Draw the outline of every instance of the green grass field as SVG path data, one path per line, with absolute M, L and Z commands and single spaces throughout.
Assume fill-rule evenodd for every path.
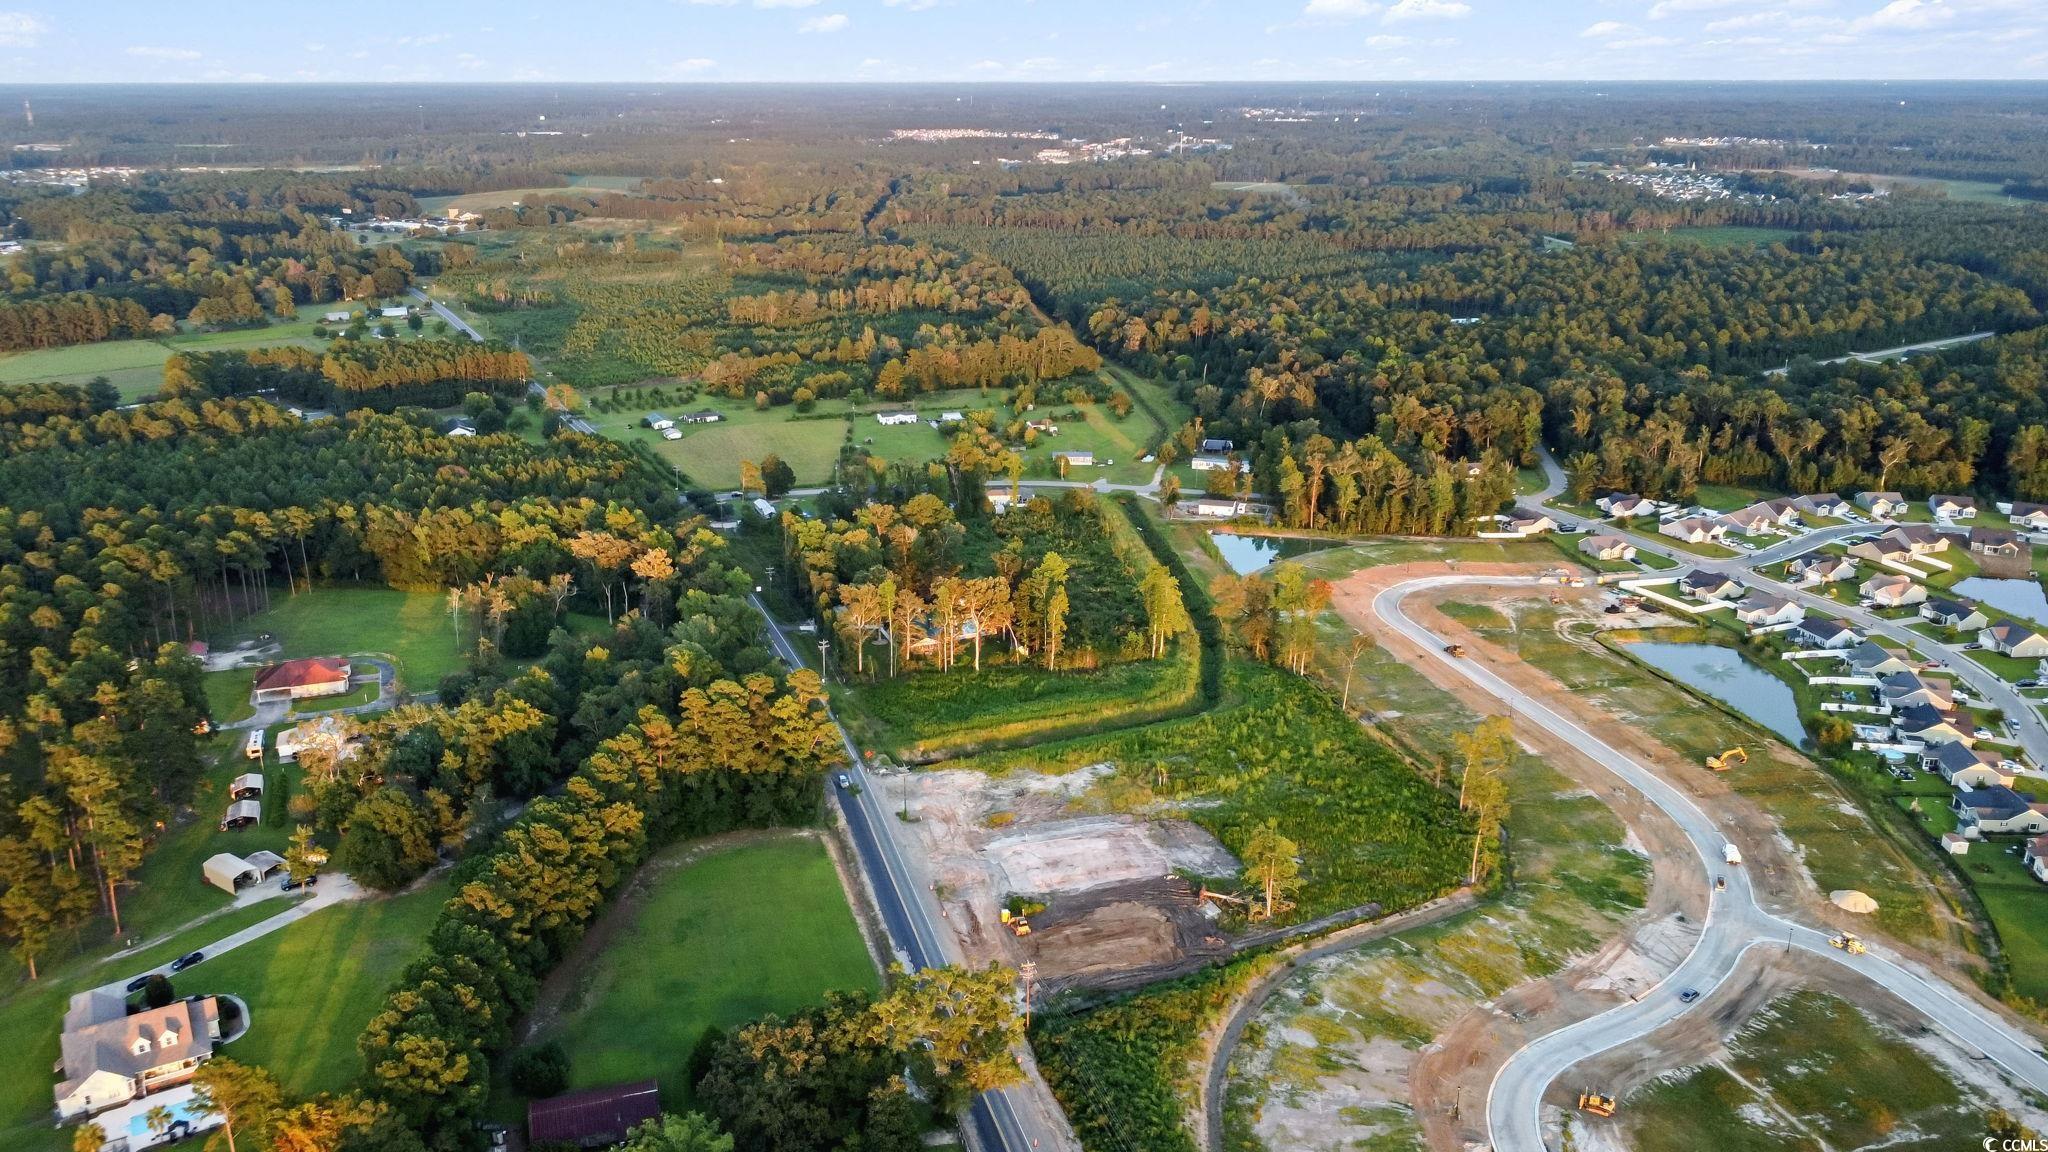
M 690 1104 L 690 1087 L 681 1080 L 683 1062 L 708 1026 L 733 1027 L 771 1013 L 786 1013 L 818 1003 L 827 991 L 876 991 L 880 984 L 825 847 L 815 837 L 779 836 L 716 849 L 691 862 L 687 845 L 650 864 L 633 883 L 629 902 L 612 914 L 628 918 L 593 962 L 575 972 L 561 1011 L 539 1039 L 560 1041 L 572 1057 L 572 1089 L 655 1077 L 662 1081 L 665 1107 L 679 1111 Z
M 1946 1069 L 1888 1027 L 1877 1025 L 1846 1000 L 1822 992 L 1800 991 L 1776 999 L 1728 1040 L 1729 1060 L 1658 1081 L 1623 1100 L 1629 1147 L 1642 1152 L 1677 1152 L 1681 1149 L 1770 1150 L 1866 1149 L 1879 1147 L 1946 1148 L 1978 1147 L 1984 1115 L 1992 1105 L 1967 1086 L 1957 1085 Z
M 180 980 L 180 992 L 233 993 L 250 1005 L 250 1031 L 222 1054 L 271 1069 L 291 1094 L 341 1090 L 362 1070 L 355 1040 L 383 1004 L 384 996 L 401 969 L 415 957 L 452 888 L 444 878 L 405 894 L 332 906 L 204 964 Z
M 271 609 L 237 622 L 234 632 L 214 640 L 217 649 L 260 633 L 270 633 L 282 644 L 284 659 L 364 653 L 388 654 L 396 659 L 402 688 L 415 692 L 432 691 L 441 679 L 463 666 L 447 613 L 445 597 L 438 594 L 364 586 L 320 587 L 294 597 L 274 592 Z

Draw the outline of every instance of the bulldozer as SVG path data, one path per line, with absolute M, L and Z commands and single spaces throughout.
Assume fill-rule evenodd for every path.
M 1578 1098 L 1578 1108 L 1589 1114 L 1602 1117 L 1611 1117 L 1616 1113 L 1617 1103 L 1615 1097 L 1594 1092 L 1581 1092 Z
M 1015 936 L 1021 937 L 1030 935 L 1032 930 L 1027 917 L 1020 915 L 1013 915 L 1008 908 L 1002 908 L 999 914 L 1001 923 L 1005 925 Z
M 1844 932 L 1830 938 L 1829 942 L 1831 946 L 1842 950 L 1851 955 L 1858 955 L 1866 953 L 1866 947 L 1859 937 L 1852 933 Z
M 1708 756 L 1705 762 L 1707 767 L 1715 771 L 1726 771 L 1734 767 L 1747 764 L 1749 758 L 1745 748 L 1739 746 L 1730 749 L 1717 756 Z

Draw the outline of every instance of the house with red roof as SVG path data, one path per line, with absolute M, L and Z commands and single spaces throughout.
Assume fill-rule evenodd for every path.
M 335 657 L 318 657 L 293 660 L 264 667 L 256 674 L 252 698 L 257 703 L 297 700 L 346 693 L 349 689 L 352 671 L 348 659 Z

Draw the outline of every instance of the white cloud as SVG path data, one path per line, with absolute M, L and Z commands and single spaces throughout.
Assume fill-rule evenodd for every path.
M 428 33 L 426 34 L 400 36 L 395 42 L 398 46 L 411 47 L 422 47 L 446 41 L 450 38 L 448 33 Z
M 833 13 L 807 19 L 799 24 L 797 31 L 804 34 L 816 33 L 821 34 L 835 33 L 843 30 L 851 24 L 850 17 L 842 13 Z
M 1913 31 L 1930 29 L 1949 22 L 1957 15 L 1955 8 L 1942 0 L 1893 0 L 1871 15 L 1854 21 L 1851 27 L 1857 30 L 1900 30 Z
M 936 7 L 940 0 L 884 0 L 885 6 L 895 8 L 899 7 L 909 11 L 923 11 Z
M 1711 11 L 1736 5 L 1743 0 L 1660 0 L 1650 9 L 1649 18 L 1656 19 L 1693 12 Z
M 759 9 L 783 9 L 806 8 L 814 6 L 821 0 L 749 0 L 752 7 Z M 706 6 L 729 7 L 736 6 L 742 0 L 685 0 L 688 4 L 696 6 Z
M 194 49 L 156 46 L 132 46 L 125 49 L 126 54 L 135 57 L 171 61 L 193 61 L 201 58 L 202 53 Z
M 1358 19 L 1377 14 L 1384 7 L 1376 0 L 1310 0 L 1302 11 L 1305 18 L 1316 20 L 1345 20 Z
M 36 45 L 40 36 L 49 30 L 47 24 L 39 18 L 29 13 L 17 11 L 0 11 L 0 47 L 32 47 Z
M 688 74 L 700 72 L 716 67 L 717 63 L 715 59 L 699 57 L 677 61 L 668 66 L 668 72 L 676 74 Z
M 1609 40 L 1605 45 L 1610 49 L 1627 51 L 1674 46 L 1681 41 L 1671 37 L 1651 35 Z
M 1406 46 L 1415 42 L 1412 38 L 1404 36 L 1380 34 L 1367 37 L 1365 42 L 1369 48 L 1389 48 Z
M 1585 38 L 1603 38 L 1638 31 L 1634 26 L 1616 21 L 1608 20 L 1596 22 L 1584 29 L 1579 35 Z
M 1385 14 L 1384 20 L 1389 23 L 1416 19 L 1452 19 L 1463 18 L 1471 13 L 1471 7 L 1460 0 L 1399 0 Z
M 487 66 L 487 61 L 471 53 L 466 52 L 457 54 L 455 61 L 457 67 L 466 70 L 479 70 Z

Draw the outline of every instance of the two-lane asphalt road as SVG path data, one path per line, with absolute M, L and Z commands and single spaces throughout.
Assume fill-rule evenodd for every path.
M 1577 1062 L 1641 1038 L 1692 1009 L 1678 995 L 1687 987 L 1707 993 L 1728 977 L 1745 954 L 1758 947 L 1798 948 L 1814 957 L 1844 964 L 1919 1011 L 1962 1045 L 2003 1067 L 2019 1084 L 2048 1093 L 2048 1060 L 2025 1032 L 1912 963 L 1885 955 L 1878 948 L 1860 957 L 1830 947 L 1826 933 L 1772 914 L 1758 904 L 1744 868 L 1723 863 L 1724 837 L 1715 822 L 1687 794 L 1576 723 L 1493 673 L 1479 658 L 1449 655 L 1444 641 L 1406 615 L 1402 604 L 1409 595 L 1426 589 L 1478 585 L 1534 585 L 1534 579 L 1444 575 L 1403 582 L 1380 593 L 1372 607 L 1381 622 L 1420 647 L 1426 653 L 1502 702 L 1515 717 L 1552 733 L 1641 794 L 1674 821 L 1692 845 L 1710 901 L 1708 916 L 1692 952 L 1669 977 L 1640 999 L 1538 1038 L 1511 1056 L 1496 1075 L 1488 1094 L 1487 1125 L 1494 1152 L 1538 1152 L 1542 1149 L 1541 1102 L 1554 1079 Z M 1712 891 L 1715 877 L 1725 878 L 1726 890 Z
M 831 789 L 845 816 L 859 862 L 873 893 L 885 928 L 905 964 L 912 969 L 943 966 L 960 960 L 955 936 L 940 926 L 932 891 L 915 883 L 889 826 L 893 817 L 881 803 L 881 793 L 849 734 L 832 713 L 846 753 L 848 786 Z M 1033 1076 L 1009 1088 L 983 1093 L 972 1104 L 972 1122 L 982 1147 L 997 1152 L 1047 1152 L 1077 1148 L 1044 1081 Z M 792 669 L 805 666 L 793 644 L 757 595 L 748 597 L 762 618 L 768 639 L 780 658 Z

